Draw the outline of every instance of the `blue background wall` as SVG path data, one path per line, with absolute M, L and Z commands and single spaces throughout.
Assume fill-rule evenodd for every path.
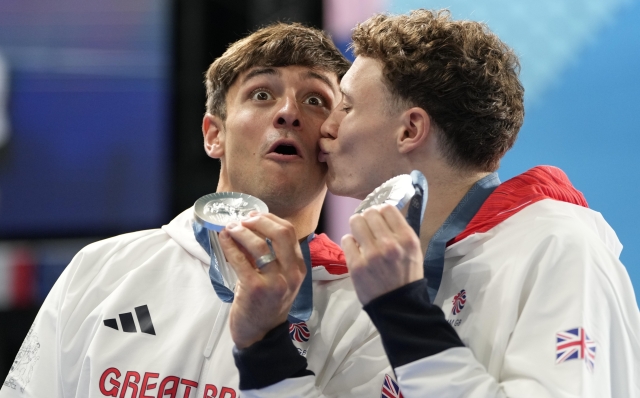
M 4 55 L 9 77 L 9 139 L 0 149 L 0 238 L 99 235 L 111 234 L 155 226 L 167 221 L 168 206 L 170 117 L 170 3 L 165 0 L 144 0 L 133 3 L 121 0 L 98 4 L 81 0 L 35 1 L 3 0 L 0 6 L 0 55 Z

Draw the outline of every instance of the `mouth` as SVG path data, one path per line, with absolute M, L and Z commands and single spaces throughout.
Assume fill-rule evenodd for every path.
M 328 153 L 321 150 L 321 151 L 318 152 L 318 161 L 322 163 L 327 163 Z
M 275 160 L 291 160 L 296 159 L 303 158 L 302 152 L 299 146 L 295 141 L 286 139 L 278 140 L 272 144 L 267 153 L 267 157 L 271 158 Z
M 329 154 L 327 150 L 323 147 L 323 142 L 322 138 L 319 142 L 319 150 L 318 155 L 317 157 L 319 162 L 327 162 L 327 159 Z

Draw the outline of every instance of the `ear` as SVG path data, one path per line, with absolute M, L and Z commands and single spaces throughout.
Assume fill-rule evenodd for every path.
M 424 109 L 417 107 L 413 107 L 403 112 L 401 116 L 401 121 L 402 127 L 397 137 L 397 143 L 399 152 L 405 154 L 411 152 L 425 143 L 427 138 L 431 131 L 431 124 L 430 117 Z
M 225 136 L 224 125 L 219 117 L 207 113 L 203 118 L 202 127 L 205 151 L 210 158 L 221 159 L 224 155 L 224 144 Z

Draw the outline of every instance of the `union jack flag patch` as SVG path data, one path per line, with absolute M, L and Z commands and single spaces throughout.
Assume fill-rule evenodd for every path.
M 457 315 L 463 309 L 466 302 L 466 292 L 463 288 L 457 295 L 455 295 L 452 301 L 453 306 L 452 309 L 452 313 L 453 315 Z
M 299 342 L 307 342 L 310 337 L 310 332 L 306 323 L 301 321 L 300 323 L 296 323 L 290 324 L 289 329 L 289 334 L 292 340 Z
M 596 345 L 594 341 L 590 339 L 585 330 L 582 327 L 556 333 L 556 364 L 575 359 L 584 360 L 588 369 L 593 372 L 596 352 Z
M 386 373 L 382 387 L 381 398 L 402 398 L 403 396 L 396 382 Z

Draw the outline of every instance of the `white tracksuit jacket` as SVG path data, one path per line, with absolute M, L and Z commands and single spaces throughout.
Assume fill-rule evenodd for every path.
M 584 397 L 589 398 L 640 398 L 640 315 L 628 274 L 618 259 L 622 248 L 614 232 L 600 214 L 587 208 L 584 199 L 558 168 L 537 167 L 502 184 L 487 199 L 463 232 L 446 248 L 441 283 L 433 304 L 429 302 L 425 280 L 415 282 L 373 300 L 365 308 L 378 328 L 403 397 L 544 398 Z M 254 397 L 314 397 L 313 376 L 285 379 L 269 387 L 250 391 Z M 401 393 L 392 384 L 382 397 L 398 397 Z
M 452 349 L 394 368 L 404 397 L 548 397 L 631 398 L 640 396 L 640 317 L 628 275 L 618 260 L 619 246 L 612 231 L 597 213 L 577 206 L 548 199 L 533 204 L 486 233 L 474 234 L 448 248 L 442 285 L 435 300 L 466 346 Z M 595 344 L 595 357 L 592 368 L 585 356 L 557 363 L 557 335 L 581 327 Z M 464 306 L 457 314 L 453 315 L 454 299 L 462 289 L 466 294 Z
M 618 259 L 622 248 L 614 232 L 599 213 L 572 202 L 571 197 L 577 193 L 560 170 L 548 167 L 538 167 L 501 185 L 487 200 L 476 216 L 478 222 L 446 249 L 442 281 L 434 302 L 439 307 L 464 344 L 402 363 L 396 359 L 403 355 L 396 341 L 412 337 L 412 332 L 386 335 L 386 325 L 394 318 L 384 314 L 376 321 L 382 336 L 404 397 L 536 397 L 640 398 L 640 315 L 628 274 Z M 432 331 L 423 334 L 423 339 L 436 341 L 440 338 Z M 377 310 L 394 311 L 390 304 L 378 303 Z M 420 351 L 421 344 L 415 343 L 412 351 Z
M 192 228 L 193 216 L 190 208 L 161 229 L 136 232 L 119 236 L 89 245 L 77 254 L 56 283 L 43 305 L 0 392 L 0 398 L 32 397 L 37 398 L 104 397 L 137 398 L 230 398 L 239 397 L 238 383 L 239 377 L 232 353 L 233 346 L 227 321 L 230 305 L 222 302 L 213 290 L 208 273 L 210 258 L 194 238 Z M 306 377 L 316 395 L 352 397 L 378 397 L 386 375 L 392 372 L 376 330 L 357 298 L 347 273 L 329 272 L 337 267 L 313 266 L 313 312 L 306 324 L 310 334 L 302 333 L 294 343 L 307 360 L 314 377 Z

